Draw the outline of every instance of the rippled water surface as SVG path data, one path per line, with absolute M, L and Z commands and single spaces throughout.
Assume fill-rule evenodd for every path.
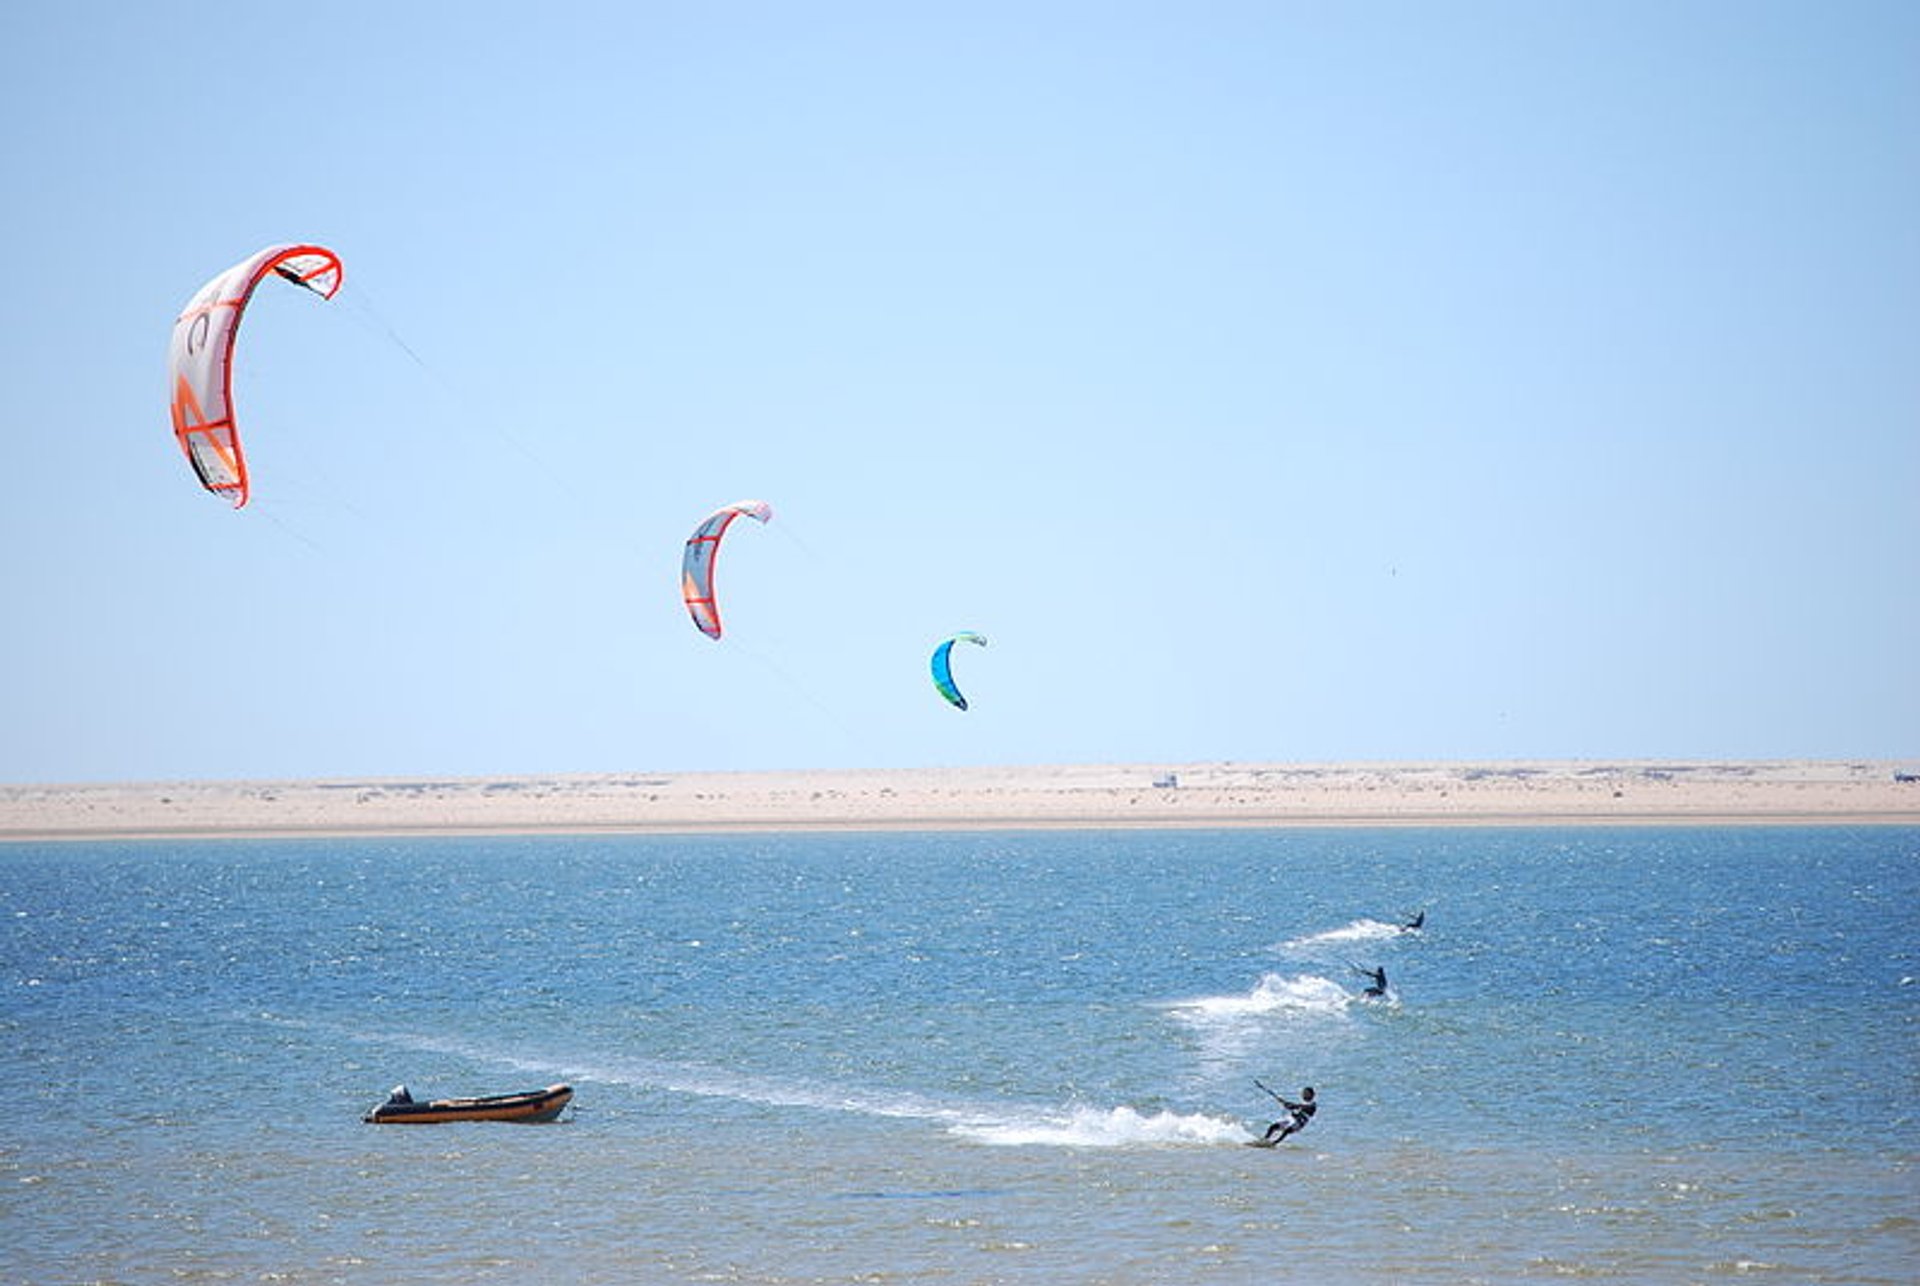
M 0 1276 L 9 1281 L 1508 1282 L 1572 1276 L 1631 1281 L 1913 1282 L 1920 1257 L 1920 830 L 1794 829 L 1088 832 L 0 845 L 0 1091 Z M 571 1081 L 576 1106 L 553 1126 L 369 1127 L 359 1115 L 402 1080 L 419 1096 L 517 1090 Z M 1308 1130 L 1272 1151 L 1243 1147 L 1273 1116 L 1255 1078 L 1289 1095 L 1313 1083 L 1323 1106 Z M 1388 971 L 1387 998 L 1364 1001 L 1361 967 Z

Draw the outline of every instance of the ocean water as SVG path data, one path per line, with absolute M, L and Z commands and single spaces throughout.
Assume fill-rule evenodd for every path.
M 0 844 L 0 1280 L 13 1282 L 1115 1282 L 1917 1282 L 1920 1273 L 1920 829 L 1762 828 L 946 833 Z M 367 1126 L 360 1114 L 404 1080 L 418 1096 L 514 1091 L 566 1079 L 576 1104 L 554 1125 Z M 1322 1107 L 1308 1129 L 1272 1151 L 1243 1147 L 1274 1115 L 1255 1079 L 1291 1096 L 1312 1083 Z M 1360 967 L 1387 969 L 1387 999 L 1363 1001 Z M 1424 907 L 1421 932 L 1395 927 Z

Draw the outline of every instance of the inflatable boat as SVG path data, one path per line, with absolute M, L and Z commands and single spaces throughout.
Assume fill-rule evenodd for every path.
M 396 1088 L 385 1101 L 368 1112 L 363 1119 L 368 1123 L 435 1123 L 459 1121 L 491 1121 L 546 1122 L 556 1119 L 573 1098 L 573 1090 L 567 1084 L 555 1084 L 542 1090 L 491 1096 L 415 1101 L 404 1085 Z

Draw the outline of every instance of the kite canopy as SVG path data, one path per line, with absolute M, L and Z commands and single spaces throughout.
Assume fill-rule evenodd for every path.
M 696 626 L 709 637 L 717 640 L 723 635 L 714 588 L 715 561 L 721 539 L 735 518 L 744 515 L 764 524 L 772 518 L 772 507 L 764 501 L 744 500 L 719 508 L 701 523 L 686 543 L 683 559 L 682 590 L 684 600 Z
M 951 652 L 956 642 L 967 642 L 981 646 L 987 646 L 987 639 L 978 633 L 963 631 L 943 640 L 932 653 L 931 664 L 933 682 L 943 697 L 954 706 L 963 711 L 968 708 L 968 703 L 955 684 L 951 671 Z
M 268 247 L 214 277 L 193 296 L 173 327 L 170 348 L 171 409 L 174 432 L 203 486 L 211 493 L 228 497 L 236 509 L 248 503 L 248 477 L 232 405 L 231 359 L 240 319 L 257 285 L 270 273 L 331 300 L 342 284 L 342 264 L 332 251 L 313 245 L 296 244 Z

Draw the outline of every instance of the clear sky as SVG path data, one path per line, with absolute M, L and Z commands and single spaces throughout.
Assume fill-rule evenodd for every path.
M 0 781 L 44 781 L 1236 760 L 1914 756 L 1920 741 L 1920 6 L 1901 0 L 1548 3 L 759 3 L 152 5 L 16 0 L 0 8 L 7 492 L 0 510 Z M 332 303 L 268 281 L 241 327 L 235 393 L 255 498 L 240 512 L 200 490 L 169 430 L 164 362 L 171 322 L 201 283 L 264 245 L 305 239 L 338 251 L 347 284 Z M 771 525 L 736 524 L 718 563 L 725 639 L 700 636 L 678 598 L 682 542 L 708 511 L 744 497 L 773 503 Z M 933 645 L 964 628 L 991 640 L 955 656 L 971 711 L 942 704 L 926 672 Z

